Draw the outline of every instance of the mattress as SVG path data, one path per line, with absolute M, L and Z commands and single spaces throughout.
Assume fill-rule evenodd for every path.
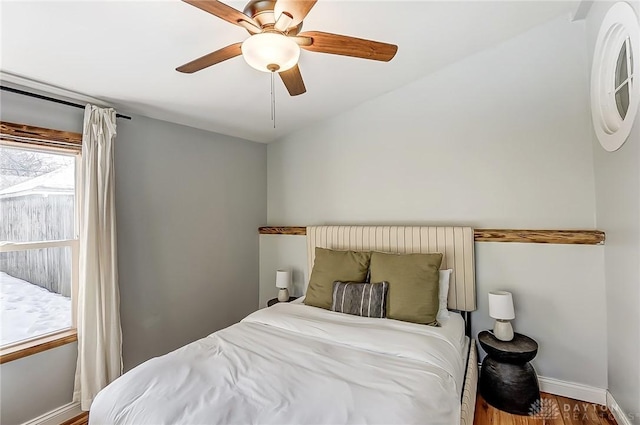
M 419 325 L 388 319 L 365 318 L 332 312 L 298 303 L 282 303 L 255 312 L 238 323 L 185 346 L 164 356 L 152 359 L 124 374 L 97 395 L 90 411 L 90 424 L 308 424 L 331 423 L 386 424 L 460 424 L 460 396 L 463 385 L 468 338 L 464 335 L 464 320 L 455 312 L 442 327 Z

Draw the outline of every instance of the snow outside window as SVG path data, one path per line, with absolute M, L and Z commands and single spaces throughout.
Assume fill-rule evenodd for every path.
M 76 210 L 76 169 L 80 156 L 50 149 L 16 144 L 0 144 L 0 347 L 5 348 L 37 338 L 75 327 L 73 304 L 77 287 L 78 249 Z

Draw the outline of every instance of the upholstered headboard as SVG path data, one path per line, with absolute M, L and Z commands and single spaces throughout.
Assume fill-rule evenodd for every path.
M 388 252 L 395 253 L 420 253 L 439 252 L 444 255 L 441 269 L 454 269 L 450 281 L 448 308 L 463 311 L 474 311 L 476 307 L 476 298 L 474 256 L 474 233 L 471 227 L 387 226 L 309 226 L 306 231 L 307 241 L 308 269 L 310 274 L 313 267 L 315 256 L 315 247 L 343 250 Z

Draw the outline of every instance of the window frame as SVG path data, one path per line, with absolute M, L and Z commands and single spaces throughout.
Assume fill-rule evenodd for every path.
M 595 46 L 592 66 L 591 83 L 591 110 L 593 127 L 599 142 L 606 151 L 611 152 L 618 150 L 625 142 L 630 135 L 640 102 L 640 95 L 637 90 L 638 84 L 638 74 L 640 67 L 640 29 L 635 12 L 629 4 L 621 1 L 614 4 L 609 10 L 603 19 Z M 626 54 L 627 78 L 616 86 L 616 80 L 618 69 L 618 59 L 622 49 L 626 45 Z M 616 94 L 626 83 L 629 101 L 625 115 L 623 118 L 618 109 Z
M 71 251 L 71 326 L 31 338 L 0 346 L 0 364 L 15 360 L 70 343 L 77 341 L 77 308 L 79 284 L 79 218 L 81 171 L 82 134 L 6 122 L 0 122 L 0 145 L 43 152 L 73 155 L 75 159 L 75 201 L 74 238 L 61 240 L 0 243 L 0 253 L 11 252 L 48 248 L 58 248 L 69 247 Z

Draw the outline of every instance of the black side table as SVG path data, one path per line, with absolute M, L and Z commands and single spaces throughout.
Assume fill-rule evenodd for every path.
M 279 298 L 275 298 L 268 300 L 267 305 L 269 307 L 270 307 L 275 304 L 281 302 L 277 299 Z M 290 302 L 298 298 L 299 297 L 289 297 L 289 300 L 286 302 Z
M 486 402 L 499 409 L 513 414 L 524 415 L 529 415 L 536 412 L 540 402 L 539 384 L 535 370 L 529 362 L 537 356 L 538 344 L 532 339 L 516 332 L 512 341 L 499 341 L 490 331 L 481 331 L 478 336 L 479 343 L 488 354 L 483 360 L 479 384 L 479 391 Z

